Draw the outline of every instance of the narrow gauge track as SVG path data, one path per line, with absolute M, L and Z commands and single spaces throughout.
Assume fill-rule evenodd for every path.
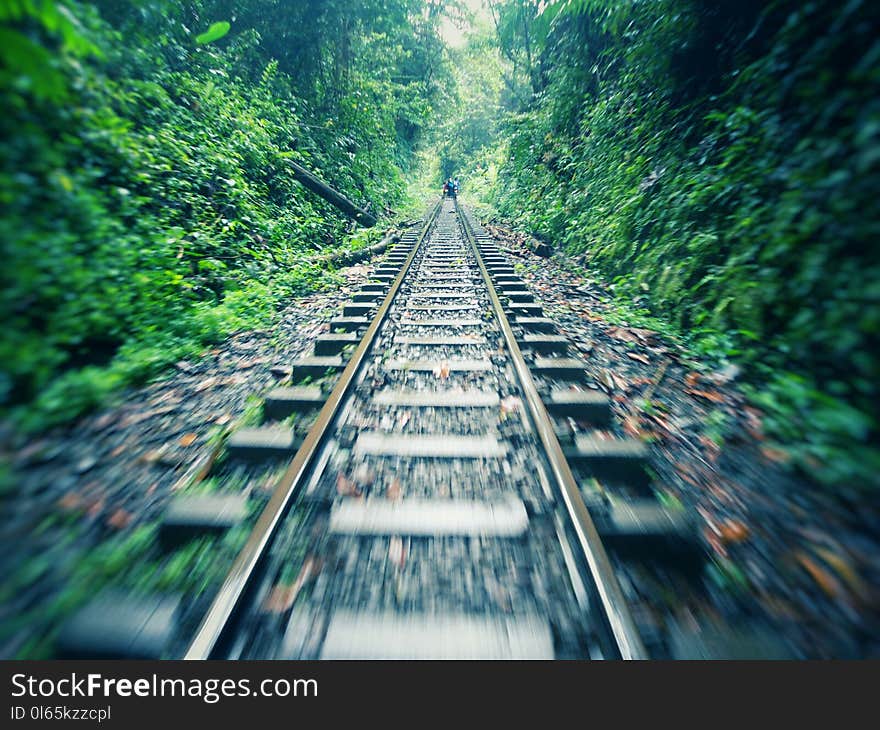
M 316 344 L 316 357 L 294 364 L 294 380 L 332 368 L 343 370 L 188 647 L 184 658 L 644 658 L 648 655 L 599 534 L 619 541 L 656 532 L 666 539 L 670 527 L 643 498 L 609 505 L 601 490 L 585 488 L 583 473 L 622 483 L 621 494 L 637 497 L 645 491 L 641 444 L 581 434 L 569 443 L 561 425 L 566 421 L 605 426 L 611 415 L 607 398 L 584 382 L 583 364 L 567 355 L 567 345 L 488 236 L 453 201 L 444 199 L 434 207 L 420 233 L 406 234 L 374 275 Z M 300 386 L 270 393 L 273 411 L 291 412 L 315 404 L 314 388 Z M 603 515 L 599 531 L 590 516 L 595 509 Z M 341 352 L 354 346 L 344 370 Z

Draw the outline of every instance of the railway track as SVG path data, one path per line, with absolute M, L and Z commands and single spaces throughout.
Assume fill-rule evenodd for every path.
M 257 521 L 249 539 L 187 645 L 184 658 L 533 658 L 647 658 L 650 654 L 631 609 L 639 600 L 619 585 L 619 554 L 654 558 L 658 544 L 686 542 L 687 526 L 649 499 L 642 444 L 610 436 L 608 397 L 586 382 L 584 370 L 509 262 L 464 208 L 445 198 L 435 206 L 419 232 L 408 232 L 315 344 L 315 356 L 294 363 L 291 384 L 268 393 L 264 407 L 271 424 L 232 435 L 229 451 L 254 458 L 293 448 L 283 419 L 309 417 L 309 429 Z M 603 543 L 614 546 L 611 559 Z

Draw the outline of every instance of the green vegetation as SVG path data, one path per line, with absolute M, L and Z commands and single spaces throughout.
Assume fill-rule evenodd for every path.
M 380 218 L 407 212 L 406 184 L 423 200 L 448 174 L 460 175 L 471 200 L 573 256 L 614 285 L 616 313 L 680 337 L 702 358 L 740 362 L 750 397 L 764 410 L 770 431 L 812 475 L 857 489 L 877 482 L 878 333 L 880 318 L 877 193 L 880 189 L 880 10 L 866 0 L 832 3 L 573 0 L 490 0 L 461 47 L 447 48 L 437 31 L 444 16 L 467 17 L 469 3 L 402 0 L 260 2 L 256 0 L 95 0 L 7 0 L 0 8 L 0 87 L 5 113 L 0 121 L 0 240 L 3 246 L 0 405 L 29 430 L 63 422 L 238 328 L 265 324 L 295 294 L 334 282 L 326 266 L 311 262 L 334 247 L 370 245 L 377 233 L 359 231 L 293 180 L 287 162 L 295 159 Z
M 685 337 L 698 356 L 742 362 L 751 397 L 767 414 L 765 425 L 813 476 L 856 490 L 878 484 L 880 457 L 876 448 L 880 314 L 880 251 L 874 241 L 880 229 L 880 53 L 878 5 L 861 0 L 844 3 L 655 1 L 634 3 L 606 0 L 490 1 L 497 48 L 485 53 L 504 75 L 504 93 L 498 97 L 509 113 L 498 142 L 476 152 L 502 162 L 483 198 L 503 218 L 575 256 L 605 277 L 630 312 L 663 320 Z M 481 187 L 466 179 L 465 192 Z
M 97 1 L 10 0 L 0 5 L 0 188 L 2 257 L 0 409 L 16 414 L 22 427 L 32 430 L 68 420 L 180 358 L 193 356 L 236 329 L 268 323 L 291 296 L 334 281 L 326 265 L 309 262 L 333 248 L 344 246 L 352 226 L 335 210 L 294 182 L 286 161 L 297 160 L 361 205 L 382 216 L 403 200 L 406 167 L 429 119 L 445 68 L 436 26 L 438 9 L 412 0 L 313 3 L 203 0 Z M 365 246 L 370 236 L 357 234 L 352 245 Z

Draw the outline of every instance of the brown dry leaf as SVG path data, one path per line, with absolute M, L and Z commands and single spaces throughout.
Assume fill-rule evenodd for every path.
M 337 478 L 337 493 L 341 496 L 360 496 L 360 491 L 357 484 L 353 481 L 349 479 L 341 472 L 339 472 Z
M 86 513 L 91 517 L 96 517 L 104 510 L 105 502 L 104 498 L 100 498 L 91 503 Z
M 307 557 L 293 585 L 278 584 L 271 589 L 262 606 L 264 612 L 271 613 L 283 613 L 292 607 L 298 594 L 309 579 L 318 574 L 321 566 L 311 557 Z
M 187 433 L 180 438 L 179 442 L 182 447 L 187 447 L 193 444 L 197 440 L 198 436 L 196 433 Z
M 219 416 L 214 420 L 214 424 L 222 426 L 228 424 L 232 419 L 230 414 L 226 413 Z
M 672 464 L 675 470 L 683 480 L 692 486 L 699 489 L 701 486 L 699 482 L 690 474 L 690 470 L 684 466 L 679 464 Z
M 816 547 L 815 551 L 822 559 L 826 563 L 836 571 L 855 594 L 864 600 L 867 597 L 868 591 L 862 579 L 853 567 L 840 555 L 827 548 L 820 548 Z
M 796 559 L 825 593 L 832 598 L 836 598 L 840 596 L 843 590 L 839 581 L 827 571 L 820 566 L 807 555 L 799 550 L 795 555 Z
M 638 415 L 630 413 L 623 418 L 623 430 L 629 435 L 638 438 L 642 437 L 642 432 L 640 428 L 640 419 Z
M 720 537 L 717 533 L 711 526 L 706 526 L 703 531 L 703 534 L 706 541 L 719 556 L 727 558 L 728 553 Z
M 166 455 L 168 451 L 167 445 L 158 448 L 149 450 L 140 455 L 137 460 L 140 463 L 146 463 L 151 464 L 160 462 Z
M 390 561 L 397 567 L 401 569 L 404 567 L 406 560 L 406 553 L 402 538 L 398 536 L 395 536 L 390 539 L 388 555 Z
M 657 438 L 662 439 L 666 439 L 677 435 L 681 432 L 668 419 L 657 414 L 651 414 L 647 417 L 657 426 L 659 426 L 660 430 L 652 429 Z
M 267 360 L 264 358 L 255 358 L 250 360 L 245 360 L 239 361 L 237 365 L 237 369 L 242 370 L 253 368 L 257 365 L 264 364 Z
M 761 415 L 759 411 L 751 407 L 747 406 L 742 409 L 745 416 L 745 427 L 750 436 L 755 440 L 762 441 L 765 437 L 763 431 Z
M 62 496 L 57 502 L 57 506 L 63 510 L 68 511 L 76 511 L 82 509 L 84 500 L 79 494 L 71 491 Z
M 435 377 L 442 379 L 447 379 L 450 374 L 450 367 L 448 362 L 444 361 L 438 366 L 433 370 Z
M 124 529 L 126 527 L 130 524 L 133 518 L 132 514 L 121 508 L 114 511 L 107 520 L 108 526 L 118 530 Z
M 719 529 L 721 539 L 727 543 L 739 543 L 744 541 L 750 536 L 750 529 L 746 524 L 738 520 L 730 519 L 726 519 Z
M 700 378 L 700 374 L 696 371 L 692 371 L 687 374 L 684 379 L 684 383 L 688 388 L 692 388 L 696 385 Z
M 790 461 L 790 456 L 786 451 L 768 446 L 761 446 L 760 451 L 765 458 L 772 462 L 784 464 Z
M 612 326 L 607 329 L 607 334 L 611 337 L 623 341 L 635 343 L 639 342 L 638 337 L 626 328 L 616 326 Z
M 645 344 L 649 344 L 655 341 L 658 336 L 657 332 L 642 328 L 630 328 L 630 332 L 636 336 L 639 340 Z
M 720 447 L 716 442 L 704 435 L 701 435 L 698 440 L 705 450 L 706 456 L 709 461 L 714 464 L 716 461 L 720 453 Z
M 399 479 L 395 477 L 386 489 L 386 498 L 393 501 L 396 501 L 400 499 L 402 495 L 402 488 Z
M 295 594 L 294 587 L 286 585 L 280 584 L 272 588 L 262 604 L 262 608 L 265 613 L 272 613 L 279 614 L 283 613 L 293 605 Z
M 716 403 L 723 403 L 725 400 L 724 396 L 717 392 L 698 390 L 690 388 L 686 388 L 684 391 L 690 394 L 710 401 Z
M 611 370 L 600 370 L 599 377 L 600 383 L 606 387 L 608 391 L 613 391 L 617 389 L 625 390 L 626 383 L 612 372 Z
M 208 377 L 195 386 L 195 392 L 201 392 L 216 385 L 219 379 L 220 378 L 214 377 Z
M 610 336 L 616 339 L 629 342 L 645 344 L 649 344 L 655 340 L 657 336 L 656 332 L 650 330 L 638 328 L 613 326 L 606 330 Z
M 118 417 L 118 413 L 110 411 L 95 419 L 91 427 L 93 431 L 98 432 L 103 430 L 113 423 Z
M 646 356 L 641 354 L 630 352 L 625 353 L 630 359 L 641 362 L 644 364 L 650 364 L 650 359 Z

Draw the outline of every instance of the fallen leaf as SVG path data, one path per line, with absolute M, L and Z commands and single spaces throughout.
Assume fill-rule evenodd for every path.
M 765 458 L 775 463 L 787 463 L 791 458 L 789 454 L 783 450 L 767 446 L 761 446 L 760 451 Z
M 721 539 L 727 543 L 739 543 L 744 541 L 749 537 L 750 533 L 748 526 L 739 520 L 727 519 L 719 528 Z
M 278 584 L 273 587 L 263 603 L 262 609 L 268 613 L 283 613 L 292 607 L 298 594 L 309 580 L 320 572 L 320 564 L 311 557 L 307 556 L 293 585 Z
M 611 372 L 607 370 L 601 370 L 599 374 L 599 380 L 601 384 L 605 386 L 608 391 L 613 391 L 615 387 L 614 381 Z
M 401 486 L 399 480 L 395 477 L 388 486 L 386 490 L 386 498 L 393 501 L 400 500 L 402 492 Z
M 650 360 L 644 355 L 636 353 L 630 352 L 625 353 L 630 359 L 641 362 L 644 364 L 650 364 Z
M 204 379 L 194 388 L 195 392 L 201 392 L 216 385 L 219 379 L 216 377 L 211 377 Z
M 160 462 L 167 453 L 168 449 L 167 445 L 162 447 L 154 449 L 151 449 L 145 452 L 138 457 L 137 461 L 141 463 L 147 463 L 151 464 Z
M 59 499 L 57 503 L 58 507 L 66 511 L 79 511 L 83 506 L 83 500 L 81 496 L 74 492 L 68 492 Z
M 337 478 L 337 493 L 341 496 L 360 496 L 360 491 L 356 483 L 348 478 L 341 472 L 339 472 Z
M 716 442 L 704 435 L 701 435 L 698 440 L 703 447 L 710 462 L 714 464 L 716 461 L 720 453 L 720 447 Z
M 866 599 L 868 592 L 864 582 L 854 568 L 840 555 L 827 548 L 816 548 L 815 552 L 842 577 L 851 590 L 862 599 Z
M 187 433 L 180 438 L 179 442 L 182 447 L 187 447 L 193 444 L 197 440 L 198 436 L 196 433 Z
M 840 582 L 803 552 L 799 551 L 795 555 L 797 560 L 819 586 L 829 597 L 836 598 L 840 596 L 842 589 Z
M 613 326 L 607 329 L 607 333 L 612 337 L 619 340 L 635 343 L 648 344 L 656 339 L 657 333 L 648 329 Z
M 437 367 L 433 370 L 435 377 L 442 379 L 447 379 L 450 374 L 450 367 L 448 363 L 444 361 Z
M 747 406 L 742 409 L 745 417 L 745 427 L 749 434 L 754 440 L 761 441 L 765 438 L 762 427 L 762 421 L 760 412 L 751 407 Z
M 717 532 L 709 527 L 705 527 L 703 530 L 703 534 L 706 541 L 718 555 L 725 558 L 729 555 Z
M 723 403 L 725 400 L 724 396 L 717 392 L 713 392 L 686 388 L 685 391 L 690 394 L 710 401 L 716 403 Z
M 103 498 L 99 498 L 92 503 L 88 508 L 87 512 L 90 517 L 95 517 L 100 514 L 103 510 L 105 505 L 105 501 Z
M 692 388 L 696 385 L 700 378 L 700 374 L 696 371 L 692 371 L 687 374 L 684 379 L 684 383 L 688 388 Z
M 397 567 L 401 569 L 404 567 L 406 559 L 406 553 L 402 538 L 395 536 L 390 539 L 388 556 L 390 561 Z
M 118 530 L 124 529 L 126 527 L 130 524 L 133 518 L 132 514 L 121 508 L 114 511 L 107 520 L 108 526 Z
M 642 433 L 640 427 L 640 420 L 638 415 L 629 413 L 623 418 L 623 427 L 625 432 L 629 435 L 638 438 L 642 436 Z
M 92 431 L 97 432 L 102 431 L 110 425 L 117 419 L 119 414 L 116 412 L 110 411 L 95 419 L 91 427 Z
M 237 369 L 242 370 L 249 369 L 266 362 L 266 358 L 257 358 L 249 360 L 239 361 L 237 365 Z

